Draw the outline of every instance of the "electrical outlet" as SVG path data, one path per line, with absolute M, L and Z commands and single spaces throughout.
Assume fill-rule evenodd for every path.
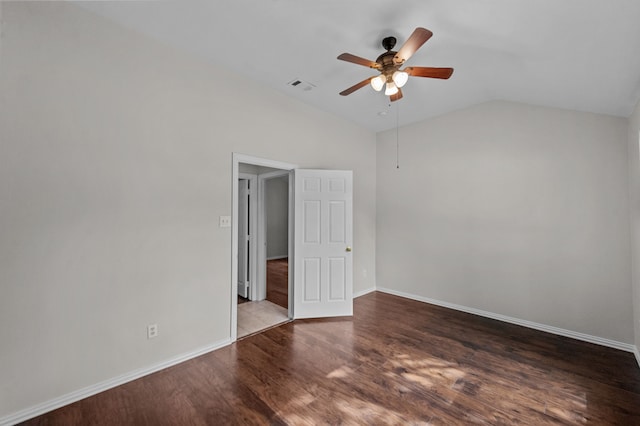
M 154 338 L 158 336 L 158 328 L 157 324 L 151 324 L 147 326 L 147 338 L 149 339 Z
M 231 216 L 220 216 L 219 219 L 219 227 L 222 228 L 231 227 Z

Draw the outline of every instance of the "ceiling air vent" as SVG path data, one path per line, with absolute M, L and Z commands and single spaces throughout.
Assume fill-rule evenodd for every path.
M 287 83 L 290 86 L 299 90 L 307 92 L 310 91 L 316 87 L 314 84 L 305 81 L 300 79 L 295 79 Z

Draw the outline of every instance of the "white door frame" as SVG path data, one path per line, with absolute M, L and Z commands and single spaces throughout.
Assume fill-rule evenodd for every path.
M 242 163 L 290 171 L 297 168 L 297 165 L 234 152 L 232 155 L 232 216 L 231 239 L 231 283 L 230 287 L 231 291 L 231 309 L 230 340 L 233 342 L 237 340 L 237 291 L 238 269 L 238 225 L 237 221 L 238 213 L 238 190 L 239 164 Z M 289 179 L 289 186 L 290 190 L 289 203 L 289 253 L 290 265 L 293 259 L 293 245 L 292 241 L 293 231 L 293 216 L 292 187 L 293 179 Z M 289 272 L 289 315 L 291 318 L 292 306 L 292 274 Z M 255 246 L 264 248 L 264 242 L 260 237 L 261 233 L 261 228 L 258 223 L 257 241 Z
M 258 231 L 257 208 L 257 200 L 258 190 L 257 186 L 258 175 L 246 173 L 238 173 L 238 179 L 249 180 L 249 206 L 248 210 L 249 226 L 249 273 L 246 278 L 249 283 L 248 295 L 246 296 L 251 300 L 261 300 L 263 299 L 257 298 L 258 294 L 256 291 L 257 272 L 257 263 L 256 259 L 258 251 L 257 250 L 257 235 Z

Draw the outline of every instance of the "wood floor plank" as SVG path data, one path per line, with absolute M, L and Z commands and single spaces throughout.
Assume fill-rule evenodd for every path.
M 266 299 L 286 309 L 288 308 L 288 258 L 281 259 L 273 259 L 267 261 L 266 272 Z
M 418 424 L 441 425 L 493 424 L 554 425 L 640 425 L 640 370 L 632 354 L 382 293 L 372 293 L 354 300 L 354 318 L 294 321 L 246 338 L 232 345 L 102 393 L 25 422 L 29 425 L 157 425 L 264 424 L 287 425 L 310 424 Z

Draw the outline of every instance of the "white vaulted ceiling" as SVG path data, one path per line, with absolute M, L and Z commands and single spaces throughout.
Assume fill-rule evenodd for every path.
M 240 75 L 375 131 L 396 127 L 396 104 L 399 108 L 400 126 L 490 100 L 503 100 L 628 117 L 640 96 L 640 0 L 402 0 L 390 1 L 368 0 L 291 0 L 171 1 L 123 1 L 79 2 L 82 7 L 163 42 L 188 51 Z M 416 66 L 454 67 L 455 71 L 450 80 L 436 80 L 412 77 L 404 88 L 404 98 L 391 106 L 387 97 L 367 86 L 346 97 L 339 96 L 338 92 L 376 73 L 368 68 L 336 60 L 340 53 L 347 52 L 373 60 L 383 51 L 381 39 L 391 35 L 398 39 L 397 50 L 418 25 L 429 29 L 435 34 L 406 64 Z M 316 86 L 307 91 L 286 84 L 296 78 Z

